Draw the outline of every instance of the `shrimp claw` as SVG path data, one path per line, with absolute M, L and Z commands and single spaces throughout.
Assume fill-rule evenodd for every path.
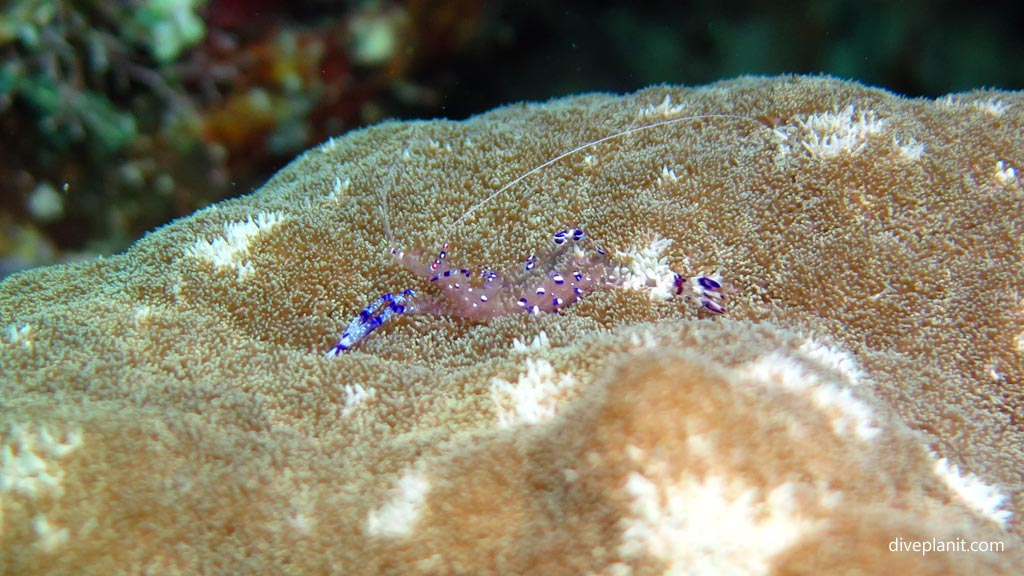
M 327 357 L 336 357 L 348 350 L 363 340 L 392 317 L 406 312 L 408 308 L 406 304 L 415 294 L 413 290 L 406 290 L 398 294 L 385 293 L 365 308 L 355 317 L 351 321 L 342 334 L 337 344 L 325 353 Z

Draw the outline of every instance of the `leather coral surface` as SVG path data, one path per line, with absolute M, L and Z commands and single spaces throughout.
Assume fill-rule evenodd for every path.
M 592 94 L 501 108 L 465 121 L 384 123 L 307 151 L 254 194 L 212 206 L 151 232 L 123 254 L 90 262 L 25 271 L 0 283 L 0 572 L 11 574 L 205 573 L 386 574 L 625 574 L 1019 573 L 1024 529 L 1024 317 L 1024 210 L 1024 94 L 986 90 L 920 101 L 828 77 L 740 78 L 697 88 L 661 86 L 626 95 Z M 567 155 L 503 189 L 505 184 L 567 151 L 613 134 L 620 135 Z M 480 294 L 512 303 L 479 315 Z M 580 299 L 561 283 L 591 273 Z M 350 324 L 352 346 L 328 355 Z M 430 270 L 435 258 L 455 273 L 435 279 Z

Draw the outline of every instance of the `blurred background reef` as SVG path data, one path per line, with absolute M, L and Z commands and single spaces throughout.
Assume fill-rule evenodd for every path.
M 596 90 L 623 92 L 658 83 L 700 84 L 744 74 L 826 73 L 884 87 L 909 96 L 933 96 L 980 87 L 1019 89 L 1024 85 L 1024 29 L 1019 2 L 833 0 L 769 3 L 738 0 L 711 0 L 632 3 L 453 0 L 355 1 L 309 0 L 3 0 L 0 31 L 0 278 L 22 268 L 118 252 L 147 230 L 224 198 L 250 192 L 299 152 L 325 139 L 386 118 L 463 118 L 502 104 Z

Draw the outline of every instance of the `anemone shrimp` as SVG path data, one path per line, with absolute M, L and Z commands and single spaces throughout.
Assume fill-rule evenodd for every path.
M 389 255 L 411 273 L 438 287 L 440 295 L 421 294 L 409 289 L 396 293 L 384 293 L 354 316 L 326 356 L 335 357 L 353 348 L 394 317 L 405 314 L 423 314 L 444 315 L 482 321 L 514 313 L 542 314 L 559 313 L 593 291 L 621 287 L 623 282 L 605 248 L 591 241 L 586 232 L 575 227 L 556 232 L 548 249 L 531 255 L 515 268 L 502 272 L 484 266 L 476 270 L 452 266 L 448 259 L 449 242 L 444 242 L 433 260 L 425 260 L 418 251 L 399 248 L 392 235 L 386 209 L 381 207 L 382 219 L 389 244 Z M 457 226 L 478 209 L 532 175 L 562 160 L 603 143 L 640 132 L 687 121 L 706 119 L 737 119 L 761 124 L 752 117 L 728 114 L 706 114 L 667 119 L 626 129 L 576 146 L 527 170 L 466 210 L 451 226 Z M 716 316 L 725 313 L 722 283 L 714 276 L 702 275 L 689 278 L 674 272 L 674 294 L 681 295 L 689 289 L 686 297 Z

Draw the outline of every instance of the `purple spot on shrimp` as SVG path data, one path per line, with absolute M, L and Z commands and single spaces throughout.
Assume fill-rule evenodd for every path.
M 704 308 L 715 314 L 725 314 L 725 308 L 721 304 L 716 301 L 709 299 L 702 299 L 701 302 Z
M 539 295 L 544 295 L 546 292 L 544 288 L 543 287 L 539 287 L 536 291 L 536 294 Z
M 710 291 L 716 291 L 721 288 L 721 284 L 718 282 L 708 277 L 702 276 L 697 278 L 697 283 L 703 288 Z
M 564 284 L 564 277 L 560 274 L 556 273 L 552 275 L 552 278 L 557 285 L 561 285 Z
M 676 295 L 682 294 L 684 284 L 687 280 L 678 274 L 674 274 L 674 278 L 673 282 L 676 289 Z
M 578 229 L 572 229 L 572 238 L 574 242 L 578 242 L 584 238 L 586 234 L 582 230 Z

